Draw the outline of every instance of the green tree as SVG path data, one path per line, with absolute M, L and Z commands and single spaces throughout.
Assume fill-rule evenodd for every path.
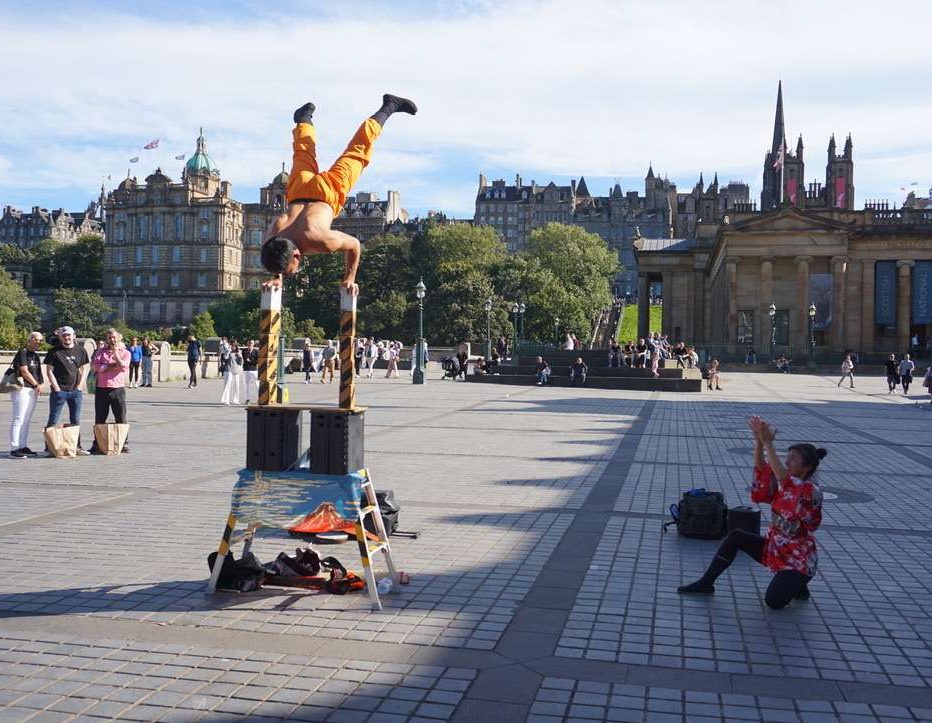
M 26 250 L 14 244 L 7 243 L 5 244 L 0 244 L 0 265 L 4 266 L 19 265 L 27 265 L 31 263 L 32 258 L 30 253 Z
M 69 325 L 75 328 L 76 333 L 80 336 L 98 336 L 103 329 L 106 321 L 112 313 L 112 309 L 99 293 L 93 291 L 65 288 L 58 288 L 53 293 L 53 302 L 52 317 L 55 327 Z
M 41 319 L 41 314 L 39 309 L 29 298 L 26 292 L 20 284 L 15 281 L 7 271 L 0 269 L 0 309 L 4 310 L 6 322 L 16 328 L 30 331 L 38 329 Z
M 61 244 L 55 249 L 53 266 L 57 277 L 57 285 L 83 289 L 100 289 L 102 285 L 102 279 L 104 244 L 101 236 L 94 234 L 81 235 L 73 244 Z
M 205 311 L 194 317 L 189 328 L 190 333 L 194 334 L 199 340 L 206 340 L 207 338 L 217 336 L 214 326 L 214 321 L 210 311 Z
M 65 285 L 61 283 L 61 274 L 56 261 L 58 249 L 61 245 L 59 241 L 49 238 L 40 241 L 29 250 L 30 264 L 33 275 L 33 288 L 59 288 Z
M 326 341 L 326 336 L 323 329 L 315 324 L 314 319 L 300 321 L 296 323 L 293 335 L 294 339 L 309 339 L 314 343 L 320 343 Z
M 338 287 L 343 275 L 343 254 L 315 254 L 305 257 L 297 274 L 286 279 L 283 307 L 290 310 L 298 321 L 313 319 L 322 327 L 328 337 L 335 338 L 339 330 L 339 304 Z M 362 263 L 366 264 L 366 257 L 364 253 Z

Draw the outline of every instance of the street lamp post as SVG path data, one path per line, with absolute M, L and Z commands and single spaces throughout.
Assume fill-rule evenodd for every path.
M 421 277 L 415 288 L 415 292 L 418 303 L 418 334 L 415 349 L 415 366 L 412 372 L 412 380 L 413 384 L 425 384 L 425 370 L 423 328 L 423 311 L 424 305 L 423 301 L 426 293 L 426 288 Z
M 491 339 L 491 324 L 490 320 L 493 303 L 493 299 L 491 297 L 486 300 L 484 305 L 484 309 L 486 313 L 487 325 L 485 356 L 486 363 L 488 363 L 491 358 L 491 350 L 492 346 Z
M 522 301 L 519 305 L 519 325 L 520 323 L 519 339 L 522 339 L 524 336 L 524 317 L 527 307 Z
M 809 342 L 810 346 L 809 355 L 809 360 L 808 365 L 810 369 L 816 369 L 816 364 L 814 356 L 815 352 L 814 323 L 817 312 L 817 308 L 814 304 L 810 304 L 808 311 L 809 329 Z
M 517 302 L 514 302 L 511 309 L 513 316 L 513 325 L 515 337 L 513 347 L 516 352 L 518 342 L 520 339 L 520 335 L 518 329 L 518 320 L 519 306 Z
M 775 318 L 777 310 L 775 305 L 772 301 L 768 311 L 770 319 L 771 331 L 771 360 L 774 361 L 775 357 L 776 331 L 775 322 Z
M 554 317 L 555 335 L 555 341 L 558 348 L 560 344 L 560 321 L 559 317 Z

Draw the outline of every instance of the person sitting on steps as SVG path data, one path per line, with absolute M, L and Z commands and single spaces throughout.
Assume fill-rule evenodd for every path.
M 780 461 L 773 444 L 778 431 L 759 416 L 752 416 L 748 422 L 755 439 L 754 456 L 754 481 L 750 496 L 755 503 L 771 503 L 772 522 L 765 538 L 742 530 L 734 530 L 725 538 L 704 575 L 697 581 L 677 588 L 680 594 L 714 594 L 714 582 L 733 562 L 739 549 L 775 573 L 765 595 L 765 603 L 772 609 L 782 609 L 792 600 L 809 600 L 808 584 L 816 573 L 818 558 L 813 532 L 820 526 L 822 518 L 822 492 L 811 479 L 827 451 L 809 444 L 795 444 L 790 447 L 784 462 Z
M 397 112 L 415 115 L 418 107 L 410 100 L 385 93 L 380 108 L 359 127 L 346 149 L 329 170 L 320 172 L 316 156 L 316 130 L 312 123 L 315 106 L 309 102 L 294 111 L 293 150 L 293 164 L 286 191 L 287 210 L 273 221 L 265 235 L 261 251 L 261 261 L 264 267 L 277 276 L 265 283 L 263 287 L 281 286 L 282 276 L 296 274 L 304 254 L 343 252 L 345 261 L 344 274 L 340 286 L 353 296 L 358 295 L 358 287 L 355 280 L 361 253 L 360 243 L 354 236 L 331 229 L 333 218 L 340 213 L 349 192 L 370 161 L 373 145 L 389 117 Z

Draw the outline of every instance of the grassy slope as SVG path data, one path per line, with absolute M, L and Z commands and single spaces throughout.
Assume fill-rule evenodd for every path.
M 637 305 L 627 305 L 620 326 L 618 337 L 619 341 L 623 342 L 637 339 Z M 651 305 L 649 312 L 649 327 L 650 331 L 661 331 L 662 307 L 658 305 Z

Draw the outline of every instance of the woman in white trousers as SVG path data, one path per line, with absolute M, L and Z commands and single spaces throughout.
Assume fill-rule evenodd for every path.
M 40 393 L 43 380 L 42 370 L 37 350 L 43 338 L 40 332 L 32 332 L 27 339 L 26 346 L 16 354 L 12 365 L 22 383 L 22 388 L 11 393 L 12 410 L 10 430 L 10 455 L 19 458 L 36 455 L 28 446 L 29 425 Z
M 224 384 L 221 399 L 221 404 L 228 405 L 232 404 L 237 405 L 240 403 L 241 391 L 243 384 L 243 357 L 235 341 L 231 346 L 226 368 L 223 375 Z

